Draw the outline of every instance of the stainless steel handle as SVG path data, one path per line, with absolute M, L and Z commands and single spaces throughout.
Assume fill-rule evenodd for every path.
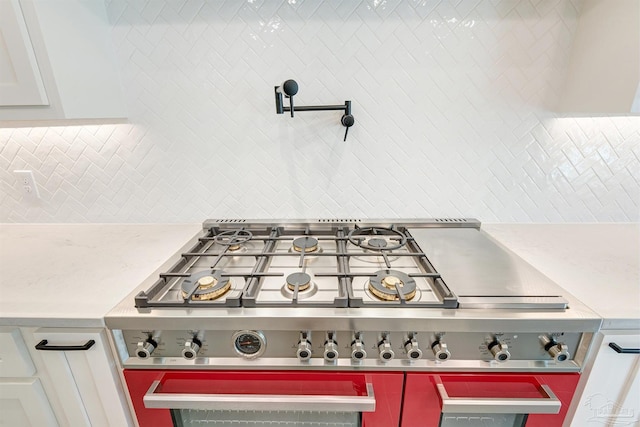
M 161 393 L 155 392 L 161 383 L 158 379 L 153 382 L 143 398 L 144 406 L 148 408 L 177 409 L 231 410 L 281 410 L 312 411 L 355 412 L 374 412 L 376 403 L 372 384 L 366 382 L 367 396 L 303 395 L 271 395 L 231 394 L 201 394 Z
M 508 414 L 555 414 L 559 413 L 561 406 L 561 401 L 558 399 L 547 385 L 540 385 L 546 395 L 545 397 L 537 398 L 461 398 L 449 397 L 444 385 L 440 381 L 436 386 L 442 401 L 442 413 L 475 413 Z

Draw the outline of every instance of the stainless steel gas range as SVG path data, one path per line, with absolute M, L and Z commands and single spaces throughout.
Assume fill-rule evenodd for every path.
M 274 423 L 282 417 L 308 415 L 304 423 L 325 422 L 330 414 L 341 419 L 333 424 L 376 426 L 475 425 L 478 416 L 498 425 L 561 425 L 592 339 L 602 319 L 549 279 L 484 233 L 475 219 L 436 219 L 428 220 L 207 220 L 201 234 L 185 245 L 168 268 L 139 287 L 108 314 L 105 321 L 112 333 L 139 425 L 194 425 L 210 418 L 211 425 L 259 425 L 261 419 Z M 424 411 L 426 402 L 435 402 L 438 410 L 430 415 Z M 548 384 L 564 384 L 555 393 Z M 431 416 L 435 424 L 419 424 Z M 255 390 L 279 390 L 275 395 Z

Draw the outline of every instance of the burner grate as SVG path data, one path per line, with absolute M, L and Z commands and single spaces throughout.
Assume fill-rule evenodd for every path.
M 405 227 L 362 227 L 358 224 L 334 224 L 317 228 L 312 225 L 264 226 L 236 221 L 227 226 L 221 221 L 212 227 L 166 272 L 160 274 L 158 280 L 145 292 L 140 292 L 135 298 L 136 308 L 160 307 L 211 306 L 243 307 L 279 306 L 332 307 L 401 306 L 455 308 L 458 304 L 457 299 Z M 217 279 L 223 283 L 234 282 L 233 286 L 211 300 L 196 300 L 192 299 L 197 287 L 193 284 L 200 277 L 207 277 L 216 271 Z M 379 278 L 380 271 L 393 270 L 405 280 Z M 354 289 L 355 280 L 370 284 L 363 294 L 361 285 Z M 405 282 L 413 289 L 408 293 L 401 288 Z M 181 289 L 180 293 L 184 298 L 177 297 L 176 289 Z M 304 284 L 298 282 L 301 277 L 305 278 Z

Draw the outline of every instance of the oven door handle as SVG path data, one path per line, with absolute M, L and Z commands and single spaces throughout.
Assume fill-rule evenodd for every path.
M 155 380 L 143 398 L 144 406 L 148 408 L 177 409 L 233 410 L 289 410 L 293 409 L 303 411 L 362 412 L 374 412 L 376 404 L 372 383 L 366 383 L 367 396 L 307 395 L 279 395 L 257 394 L 205 394 L 159 393 L 157 389 L 162 381 Z
M 441 381 L 436 380 L 436 386 L 442 401 L 442 413 L 471 413 L 514 414 L 558 414 L 561 407 L 561 402 L 547 385 L 540 384 L 541 391 L 543 393 L 541 398 L 458 398 L 449 396 L 444 385 Z

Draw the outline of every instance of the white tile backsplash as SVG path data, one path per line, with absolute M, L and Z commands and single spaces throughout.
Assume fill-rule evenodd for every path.
M 157 222 L 200 221 L 212 217 L 286 218 L 474 216 L 484 221 L 547 222 L 580 221 L 640 221 L 640 116 L 558 117 L 550 108 L 561 88 L 580 4 L 579 0 L 208 0 L 110 0 L 107 7 L 114 26 L 113 34 L 127 97 L 131 124 L 7 129 L 0 129 L 0 222 Z M 299 81 L 298 104 L 340 104 L 351 99 L 356 122 L 345 143 L 339 112 L 300 112 L 293 118 L 275 114 L 273 87 L 289 77 Z M 33 169 L 42 198 L 37 204 L 23 200 L 12 170 Z

